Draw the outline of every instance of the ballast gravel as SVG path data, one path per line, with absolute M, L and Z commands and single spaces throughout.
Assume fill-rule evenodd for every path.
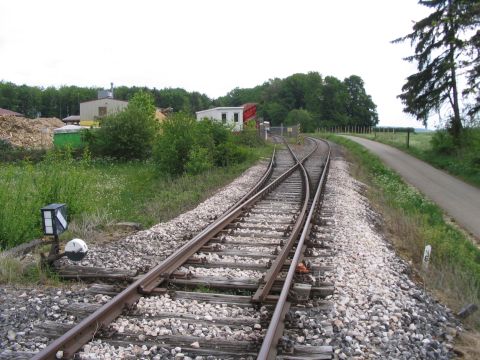
M 243 307 L 224 304 L 213 304 L 195 300 L 179 299 L 173 299 L 168 295 L 141 298 L 130 314 L 136 317 L 121 317 L 109 326 L 112 331 L 122 334 L 132 333 L 141 341 L 147 341 L 148 337 L 177 335 L 190 336 L 194 339 L 198 337 L 198 341 L 193 340 L 188 348 L 201 348 L 199 341 L 207 341 L 213 339 L 220 339 L 233 342 L 240 341 L 259 342 L 264 337 L 266 329 L 260 323 L 268 317 L 268 312 L 264 306 L 257 310 L 249 306 Z M 85 345 L 78 355 L 82 359 L 106 359 L 129 358 L 156 359 L 192 359 L 182 353 L 182 347 L 171 348 L 159 346 L 144 345 L 114 346 L 96 339 Z M 223 320 L 227 322 L 231 319 L 250 321 L 251 325 L 236 325 L 216 324 Z M 218 359 L 213 356 L 199 356 L 192 358 L 197 360 Z M 157 315 L 171 313 L 172 317 L 155 318 Z M 178 315 L 191 315 L 189 319 L 178 319 Z M 176 319 L 173 315 L 177 315 Z
M 261 258 L 253 259 L 249 257 L 241 256 L 236 256 L 219 255 L 214 253 L 206 254 L 202 253 L 198 253 L 193 256 L 194 259 L 203 259 L 210 263 L 217 263 L 221 262 L 231 264 L 241 264 L 248 265 L 246 264 L 259 265 L 263 265 L 267 266 L 270 262 L 270 258 Z
M 254 281 L 260 279 L 264 272 L 256 270 L 244 270 L 232 267 L 224 268 L 206 268 L 190 266 L 181 266 L 178 270 L 192 276 L 197 277 L 214 277 L 230 279 L 245 279 Z
M 142 273 L 148 271 L 151 267 L 156 265 L 188 241 L 193 236 L 231 207 L 234 203 L 247 193 L 264 173 L 268 164 L 265 161 L 250 168 L 239 177 L 193 209 L 167 222 L 157 224 L 147 230 L 140 231 L 122 240 L 100 245 L 90 244 L 87 256 L 81 261 L 80 266 L 133 270 Z M 59 261 L 59 265 L 80 265 L 64 258 Z
M 66 311 L 68 305 L 75 302 L 101 304 L 106 301 L 105 296 L 89 294 L 84 286 L 77 285 L 66 288 L 60 288 L 4 287 L 0 287 L 0 357 L 10 351 L 17 352 L 35 352 L 45 347 L 50 340 L 35 331 L 38 324 L 48 321 L 70 325 L 75 323 L 77 319 L 74 315 Z
M 317 238 L 325 238 L 333 254 L 329 260 L 333 266 L 332 271 L 325 274 L 321 280 L 331 280 L 335 286 L 334 294 L 328 298 L 333 304 L 333 312 L 315 313 L 314 309 L 296 310 L 290 314 L 293 325 L 297 330 L 289 333 L 283 340 L 299 344 L 316 346 L 327 345 L 333 346 L 335 359 L 448 359 L 453 357 L 452 346 L 453 338 L 459 329 L 458 324 L 449 309 L 439 303 L 425 292 L 423 288 L 409 279 L 409 266 L 402 259 L 398 257 L 385 238 L 376 228 L 374 219 L 379 219 L 379 215 L 372 210 L 367 200 L 361 193 L 366 186 L 349 176 L 349 165 L 342 159 L 332 160 L 323 206 L 332 211 L 333 215 L 325 225 L 326 230 L 325 234 L 315 234 Z
M 296 344 L 317 346 L 332 345 L 335 359 L 448 359 L 453 357 L 453 338 L 460 328 L 449 309 L 440 304 L 410 279 L 408 265 L 396 255 L 372 220 L 380 217 L 369 206 L 368 200 L 361 194 L 365 186 L 352 178 L 348 172 L 348 164 L 340 158 L 332 160 L 323 207 L 332 211 L 322 229 L 314 237 L 324 239 L 332 249 L 332 256 L 324 260 L 319 249 L 313 254 L 319 257 L 315 263 L 332 266 L 332 270 L 322 275 L 321 281 L 332 281 L 335 286 L 334 294 L 326 299 L 334 304 L 331 312 L 309 308 L 296 307 L 289 314 L 291 326 L 285 333 L 284 341 Z M 120 318 L 113 325 L 117 331 L 141 330 L 138 336 L 167 334 L 175 328 L 200 337 L 218 334 L 226 339 L 239 331 L 238 336 L 260 338 L 265 332 L 260 324 L 269 314 L 265 308 L 258 309 L 207 304 L 198 301 L 174 300 L 165 295 L 160 297 L 142 298 L 133 310 L 134 314 L 149 314 L 152 318 L 142 321 Z M 263 172 L 264 166 L 251 168 L 245 175 L 250 179 L 236 180 L 233 188 L 228 187 L 204 203 L 205 207 L 199 207 L 170 221 L 138 233 L 100 252 L 94 245 L 83 265 L 141 270 L 141 263 L 147 259 L 151 265 L 166 256 L 185 242 L 189 235 L 200 229 L 226 209 L 248 189 Z M 33 336 L 32 331 L 36 324 L 49 320 L 69 324 L 75 319 L 64 310 L 67 305 L 74 302 L 102 303 L 107 300 L 102 296 L 91 296 L 80 286 L 73 290 L 58 289 L 0 288 L 0 351 L 37 351 L 45 346 L 47 339 Z M 159 346 L 136 345 L 113 347 L 96 339 L 85 346 L 80 357 L 85 359 L 143 358 L 147 359 L 190 358 L 183 354 L 181 346 L 172 349 Z M 253 327 L 225 327 L 204 325 L 219 317 L 252 319 Z M 165 311 L 175 314 L 195 314 L 194 320 L 165 319 L 159 324 L 152 317 Z M 194 341 L 188 347 L 200 347 L 199 342 Z M 210 359 L 214 357 L 199 356 L 194 359 Z M 139 256 L 138 263 L 131 260 Z
M 153 316 L 166 312 L 174 314 L 189 314 L 198 316 L 198 319 L 204 318 L 211 321 L 213 317 L 220 318 L 253 319 L 251 321 L 258 321 L 268 315 L 268 311 L 263 307 L 257 310 L 249 306 L 242 307 L 234 305 L 214 304 L 195 300 L 185 299 L 173 299 L 168 295 L 161 296 L 145 297 L 139 300 L 133 311 L 133 314 L 147 314 Z
M 80 265 L 98 267 L 127 269 L 142 272 L 162 260 L 186 242 L 189 238 L 222 214 L 246 193 L 264 173 L 267 165 L 265 161 L 252 167 L 228 185 L 221 189 L 214 195 L 200 204 L 194 209 L 177 217 L 170 221 L 158 224 L 147 230 L 139 232 L 125 239 L 113 243 L 98 245 L 90 244 L 88 254 Z M 66 324 L 74 324 L 77 320 L 75 316 L 64 310 L 68 305 L 74 303 L 96 303 L 100 304 L 105 302 L 105 296 L 89 294 L 85 286 L 74 285 L 68 288 L 49 288 L 0 286 L 0 355 L 6 356 L 12 352 L 36 352 L 43 348 L 51 341 L 47 337 L 35 335 L 35 330 L 38 325 L 46 321 L 53 321 Z M 60 263 L 75 264 L 66 259 L 62 259 Z M 104 354 L 104 358 L 118 358 L 113 355 Z

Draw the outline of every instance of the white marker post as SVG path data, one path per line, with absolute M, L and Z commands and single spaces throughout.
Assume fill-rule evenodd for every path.
M 424 270 L 427 270 L 428 268 L 429 263 L 431 255 L 431 249 L 432 251 L 431 245 L 426 245 L 425 248 L 424 252 L 422 265 Z

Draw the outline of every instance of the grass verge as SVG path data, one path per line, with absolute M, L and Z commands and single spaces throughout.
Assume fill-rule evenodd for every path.
M 124 163 L 101 160 L 92 161 L 87 156 L 82 160 L 77 160 L 68 155 L 52 153 L 45 160 L 35 164 L 30 162 L 12 163 L 0 163 L 0 242 L 0 249 L 6 249 L 42 236 L 40 218 L 40 208 L 50 203 L 66 203 L 68 210 L 69 230 L 63 237 L 78 236 L 87 239 L 112 222 L 125 221 L 139 222 L 145 227 L 170 219 L 191 208 L 211 195 L 215 190 L 231 181 L 260 158 L 270 156 L 272 148 L 266 146 L 250 149 L 248 159 L 240 164 L 209 170 L 200 174 L 171 177 L 159 173 L 153 161 L 137 161 Z
M 404 258 L 411 263 L 425 286 L 432 291 L 453 310 L 457 311 L 466 304 L 471 303 L 480 304 L 480 250 L 464 235 L 462 231 L 445 222 L 441 209 L 437 206 L 423 197 L 417 190 L 403 182 L 399 175 L 384 166 L 378 157 L 374 155 L 360 145 L 344 138 L 329 134 L 327 138 L 345 147 L 356 165 L 353 170 L 356 177 L 370 186 L 367 194 L 379 213 L 383 214 L 385 221 L 385 229 L 389 234 L 398 253 Z M 422 269 L 422 258 L 424 247 L 428 244 L 432 245 L 432 253 L 430 265 L 427 271 Z M 466 320 L 466 324 L 480 330 L 480 315 L 478 311 Z
M 57 274 L 46 268 L 42 268 L 39 262 L 35 263 L 23 263 L 20 259 L 12 257 L 5 256 L 0 258 L 0 284 L 39 284 L 53 286 L 59 286 L 61 282 L 57 275 Z

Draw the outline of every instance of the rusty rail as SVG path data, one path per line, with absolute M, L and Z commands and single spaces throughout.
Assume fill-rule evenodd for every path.
M 290 266 L 283 286 L 268 328 L 263 342 L 257 358 L 259 360 L 267 360 L 275 359 L 277 351 L 277 343 L 283 332 L 284 327 L 283 323 L 285 315 L 288 311 L 290 305 L 287 299 L 289 291 L 293 281 L 294 274 L 300 258 L 302 256 L 305 240 L 310 231 L 312 218 L 320 209 L 323 190 L 326 180 L 330 163 L 330 145 L 329 148 L 324 168 L 309 212 L 302 233 L 298 242 L 296 250 Z
M 268 295 L 284 264 L 286 259 L 294 245 L 300 233 L 305 222 L 310 196 L 310 188 L 308 175 L 302 164 L 307 158 L 317 150 L 318 145 L 315 141 L 315 146 L 312 151 L 308 153 L 301 161 L 298 158 L 292 150 L 287 144 L 288 149 L 299 165 L 303 182 L 303 190 L 304 198 L 302 207 L 294 226 L 285 245 L 268 270 L 265 274 L 262 282 L 255 293 L 252 297 L 252 302 L 263 302 Z
M 105 327 L 121 314 L 123 310 L 132 306 L 144 294 L 148 294 L 170 276 L 175 270 L 234 219 L 260 199 L 275 188 L 294 171 L 300 166 L 299 161 L 269 185 L 260 190 L 260 186 L 254 188 L 250 199 L 240 199 L 241 204 L 228 212 L 208 226 L 173 254 L 117 295 L 110 301 L 84 319 L 63 335 L 55 340 L 32 358 L 35 359 L 55 359 L 58 351 L 63 351 L 63 358 L 70 358 L 101 329 Z M 264 184 L 269 178 L 264 176 L 261 180 Z M 273 159 L 268 169 L 273 169 Z

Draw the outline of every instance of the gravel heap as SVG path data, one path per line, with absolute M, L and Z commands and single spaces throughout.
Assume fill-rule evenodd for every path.
M 452 341 L 457 329 L 457 324 L 450 310 L 436 301 L 408 277 L 409 269 L 407 264 L 398 257 L 371 220 L 379 217 L 368 205 L 368 201 L 361 193 L 365 186 L 352 178 L 348 172 L 348 164 L 342 160 L 333 160 L 331 166 L 324 203 L 326 207 L 333 209 L 333 219 L 327 228 L 333 240 L 333 271 L 332 278 L 335 285 L 334 295 L 329 297 L 333 304 L 333 311 L 329 314 L 316 314 L 309 309 L 299 310 L 292 314 L 294 324 L 303 330 L 289 336 L 290 340 L 300 344 L 323 345 L 333 345 L 335 358 L 382 359 L 390 358 L 401 359 L 446 359 L 452 357 Z
M 167 222 L 155 225 L 148 230 L 140 231 L 124 239 L 107 244 L 89 244 L 89 251 L 84 259 L 79 263 L 74 263 L 65 258 L 60 259 L 58 264 L 79 265 L 84 266 L 133 270 L 144 272 L 156 265 L 185 243 L 194 235 L 222 214 L 246 193 L 250 190 L 259 178 L 263 175 L 266 168 L 266 163 L 253 166 L 241 176 L 193 209 Z

